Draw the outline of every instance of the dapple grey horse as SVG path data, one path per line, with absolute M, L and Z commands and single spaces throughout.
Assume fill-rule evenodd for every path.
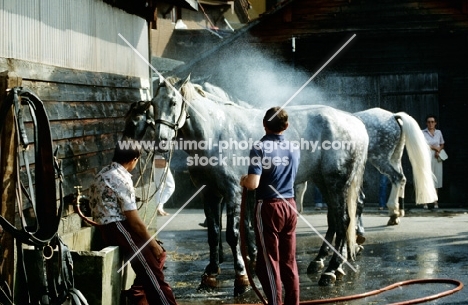
M 431 203 L 437 200 L 437 194 L 434 185 L 434 179 L 431 168 L 431 156 L 429 146 L 428 146 L 417 122 L 410 116 L 403 112 L 393 113 L 380 108 L 373 108 L 367 110 L 354 113 L 365 124 L 369 137 L 368 162 L 374 166 L 379 172 L 389 177 L 392 187 L 387 203 L 389 219 L 387 225 L 398 225 L 400 221 L 399 217 L 404 215 L 404 210 L 400 207 L 404 204 L 405 186 L 407 181 L 403 171 L 401 161 L 404 149 L 406 148 L 412 169 L 414 184 L 416 204 L 422 204 Z M 296 185 L 298 204 L 302 204 L 304 194 L 307 187 L 307 183 Z
M 187 163 L 192 182 L 197 187 L 205 186 L 202 191 L 205 214 L 208 226 L 208 240 L 210 251 L 210 263 L 206 266 L 200 288 L 212 288 L 217 286 L 216 277 L 220 270 L 221 256 L 219 244 L 221 237 L 221 216 L 223 207 L 226 207 L 227 218 L 226 239 L 231 248 L 234 259 L 234 267 L 236 272 L 235 293 L 241 293 L 247 289 L 246 269 L 240 253 L 239 242 L 239 219 L 241 195 L 240 176 L 247 173 L 249 151 L 253 141 L 259 140 L 264 134 L 262 121 L 265 110 L 243 107 L 233 103 L 225 103 L 206 98 L 201 87 L 190 82 L 189 77 L 185 80 L 172 77 L 161 82 L 151 103 L 134 103 L 129 113 L 124 134 L 126 138 L 141 139 L 148 125 L 154 123 L 154 139 L 159 149 L 165 151 L 176 145 L 175 149 L 184 149 L 188 154 Z M 356 204 L 362 183 L 367 154 L 368 138 L 364 124 L 357 117 L 327 106 L 299 106 L 286 108 L 290 119 L 290 126 L 284 136 L 301 146 L 301 157 L 296 182 L 301 183 L 312 179 L 320 188 L 329 205 L 327 236 L 335 236 L 335 252 L 319 281 L 319 285 L 330 285 L 343 276 L 342 264 L 349 257 L 354 258 L 356 249 Z

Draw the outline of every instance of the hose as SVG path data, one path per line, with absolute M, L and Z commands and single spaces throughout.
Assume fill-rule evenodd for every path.
M 404 286 L 419 284 L 437 283 L 444 284 L 451 284 L 455 286 L 455 288 L 431 295 L 425 297 L 389 304 L 390 305 L 406 305 L 423 303 L 450 295 L 461 290 L 464 286 L 462 282 L 454 279 L 436 278 L 432 279 L 416 279 L 401 281 L 387 286 L 383 288 L 359 294 L 326 299 L 312 300 L 301 301 L 299 304 L 303 305 L 324 304 L 338 302 L 342 302 L 359 299 L 372 296 Z M 242 194 L 240 224 L 240 232 L 241 236 L 240 241 L 241 252 L 244 262 L 247 261 L 246 254 L 246 246 L 244 226 L 244 220 L 246 208 L 245 209 L 247 193 L 247 190 L 244 186 Z M 249 268 L 246 268 L 249 281 L 253 289 L 262 303 L 267 305 L 267 302 L 256 286 L 250 273 Z M 244 305 L 256 305 L 253 303 L 251 304 L 241 304 Z M 229 304 L 233 305 L 237 304 Z

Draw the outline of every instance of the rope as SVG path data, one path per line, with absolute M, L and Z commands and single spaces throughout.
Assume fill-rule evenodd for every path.
M 241 254 L 245 263 L 247 260 L 247 249 L 245 241 L 245 233 L 246 235 L 244 223 L 245 219 L 246 207 L 247 190 L 244 186 L 242 193 L 240 223 L 239 228 L 241 236 L 240 241 Z M 269 305 L 265 299 L 257 287 L 253 279 L 253 277 L 250 271 L 250 268 L 247 267 L 246 269 L 249 282 L 252 288 L 264 305 Z

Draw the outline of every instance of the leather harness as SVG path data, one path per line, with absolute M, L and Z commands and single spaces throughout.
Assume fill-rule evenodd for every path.
M 19 145 L 14 179 L 16 191 L 16 202 L 22 228 L 18 228 L 0 215 L 0 225 L 16 239 L 17 250 L 18 280 L 27 285 L 27 294 L 23 293 L 18 297 L 22 300 L 16 301 L 25 304 L 61 304 L 70 298 L 72 304 L 88 304 L 81 292 L 74 287 L 73 272 L 73 264 L 70 252 L 57 233 L 63 211 L 62 177 L 60 165 L 56 158 L 57 151 L 53 152 L 49 121 L 43 102 L 30 90 L 20 87 L 15 87 L 10 90 L 0 109 L 0 136 L 3 130 L 3 123 L 12 114 L 16 132 L 5 137 L 17 137 Z M 25 265 L 23 243 L 36 248 L 32 255 L 36 259 L 32 267 Z M 10 289 L 4 289 L 0 288 L 0 304 L 14 304 L 13 296 Z M 28 112 L 33 124 L 33 138 L 30 142 L 24 123 L 24 119 Z M 28 155 L 30 146 L 33 146 L 35 169 L 35 175 L 32 177 Z M 27 187 L 20 178 L 20 157 L 23 162 L 23 168 L 27 175 Z M 56 248 L 58 261 L 51 260 L 54 254 Z M 57 199 L 57 186 L 59 190 L 59 198 Z M 59 181 L 56 185 L 56 174 Z M 7 177 L 1 177 L 3 181 Z

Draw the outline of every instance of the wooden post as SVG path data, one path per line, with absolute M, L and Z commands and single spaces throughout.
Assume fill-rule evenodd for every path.
M 15 183 L 16 179 L 15 174 L 17 163 L 16 152 L 18 145 L 17 139 L 15 135 L 15 127 L 13 121 L 13 115 L 7 117 L 5 122 L 0 122 L 4 126 L 0 138 L 0 191 L 1 199 L 0 212 L 3 217 L 11 223 L 15 225 L 16 187 Z M 5 281 L 13 291 L 13 282 L 15 266 L 15 248 L 14 239 L 11 234 L 3 232 L 0 236 L 0 279 Z M 13 73 L 6 72 L 0 72 L 0 106 L 2 105 L 7 94 L 6 90 L 16 86 L 21 86 L 22 79 Z

